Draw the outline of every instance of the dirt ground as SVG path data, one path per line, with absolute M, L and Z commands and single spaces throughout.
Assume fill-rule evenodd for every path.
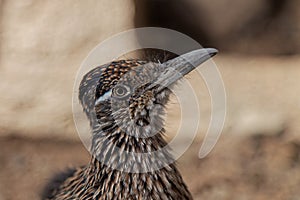
M 187 152 L 179 159 L 178 164 L 185 180 L 196 199 L 217 200 L 235 200 L 239 199 L 244 200 L 262 200 L 266 199 L 283 200 L 295 200 L 300 199 L 300 193 L 299 189 L 300 179 L 300 140 L 290 139 L 289 130 L 283 130 L 272 135 L 263 135 L 259 134 L 242 138 L 223 136 L 212 153 L 207 157 L 201 160 L 197 157 L 200 146 L 200 142 L 195 142 Z M 51 177 L 52 175 L 69 167 L 86 164 L 89 160 L 89 154 L 80 142 L 74 142 L 51 139 L 31 139 L 18 136 L 0 137 L 0 199 L 3 200 L 39 199 L 39 195 L 43 187 Z

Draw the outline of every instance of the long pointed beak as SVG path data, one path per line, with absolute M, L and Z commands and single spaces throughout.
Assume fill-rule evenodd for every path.
M 163 64 L 163 69 L 164 67 L 163 73 L 159 76 L 155 82 L 150 85 L 150 87 L 153 87 L 159 85 L 158 90 L 158 91 L 169 86 L 174 83 L 200 65 L 218 53 L 218 50 L 217 50 L 213 48 L 203 48 L 205 49 L 200 49 L 192 51 L 177 57 L 164 63 Z

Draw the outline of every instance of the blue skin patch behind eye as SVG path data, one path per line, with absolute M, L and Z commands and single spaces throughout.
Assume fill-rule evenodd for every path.
M 107 91 L 104 95 L 103 95 L 98 98 L 95 103 L 95 105 L 98 105 L 99 103 L 107 100 L 110 99 L 112 92 L 112 90 Z

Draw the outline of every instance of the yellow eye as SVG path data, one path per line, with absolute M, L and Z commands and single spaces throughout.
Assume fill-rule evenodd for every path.
M 130 90 L 128 86 L 122 85 L 118 85 L 114 87 L 113 90 L 113 95 L 116 97 L 121 98 L 126 97 L 129 93 L 130 95 Z

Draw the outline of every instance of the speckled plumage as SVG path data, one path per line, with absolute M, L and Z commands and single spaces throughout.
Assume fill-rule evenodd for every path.
M 165 131 L 163 119 L 165 107 L 171 92 L 167 87 L 169 85 L 153 84 L 161 74 L 166 74 L 166 77 L 170 77 L 167 65 L 137 60 L 120 60 L 93 69 L 84 76 L 79 89 L 79 99 L 88 118 L 92 129 L 92 144 L 91 148 L 92 156 L 90 163 L 86 166 L 71 170 L 51 182 L 56 184 L 46 188 L 43 199 L 52 200 L 90 199 L 105 200 L 121 200 L 125 199 L 134 200 L 191 200 L 192 196 L 177 169 L 169 148 L 164 148 L 167 144 L 163 137 Z M 151 155 L 142 159 L 138 157 L 122 156 L 122 152 L 145 153 Z M 155 157 L 150 153 L 161 150 Z M 180 69 L 186 74 L 186 68 Z M 151 168 L 151 166 L 159 166 L 159 168 Z M 177 65 L 180 60 L 175 60 Z

